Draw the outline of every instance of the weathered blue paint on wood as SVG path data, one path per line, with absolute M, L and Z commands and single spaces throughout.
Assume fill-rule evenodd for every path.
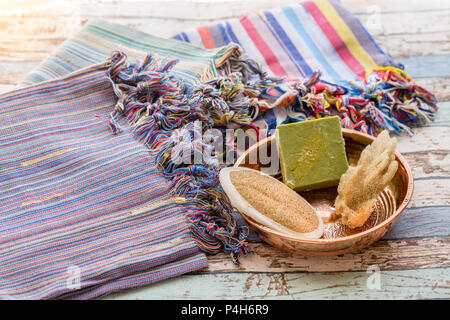
M 430 207 L 407 208 L 397 220 L 390 231 L 382 238 L 386 240 L 391 239 L 422 238 L 429 237 L 450 236 L 450 206 L 428 206 Z
M 400 59 L 398 60 L 405 66 L 405 70 L 412 78 L 422 78 L 445 77 L 450 77 L 450 69 L 448 66 L 450 59 L 450 55 L 446 54 L 444 55 L 430 55 L 416 56 Z
M 376 264 L 366 272 L 309 273 L 223 273 L 199 275 L 187 275 L 153 284 L 145 288 L 131 290 L 125 294 L 112 294 L 106 299 L 244 299 L 368 299 L 409 299 L 432 298 L 450 298 L 450 285 L 448 281 L 450 277 L 450 269 L 438 269 L 391 271 L 378 271 Z

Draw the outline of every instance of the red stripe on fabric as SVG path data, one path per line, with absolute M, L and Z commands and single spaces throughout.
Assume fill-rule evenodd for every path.
M 263 56 L 267 64 L 272 71 L 276 76 L 287 76 L 286 72 L 279 62 L 276 56 L 261 36 L 256 29 L 252 23 L 246 16 L 240 19 L 241 26 L 242 25 L 253 42 Z
M 202 40 L 203 46 L 208 49 L 215 48 L 217 47 L 211 34 L 207 26 L 201 26 L 196 28 Z
M 315 3 L 309 1 L 303 3 L 304 7 L 308 10 L 322 30 L 338 54 L 342 59 L 355 74 L 357 76 L 365 72 L 365 69 L 359 62 L 352 54 L 349 50 L 345 43 L 317 6 Z

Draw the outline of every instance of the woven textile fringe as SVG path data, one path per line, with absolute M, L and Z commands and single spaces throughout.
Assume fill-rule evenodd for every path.
M 402 65 L 394 62 L 378 45 L 355 15 L 348 11 L 338 0 L 317 0 L 302 2 L 267 10 L 250 13 L 240 18 L 220 21 L 186 30 L 174 36 L 174 39 L 184 41 L 210 49 L 237 42 L 244 53 L 257 60 L 271 76 L 284 77 L 289 86 L 284 85 L 279 88 L 268 88 L 260 95 L 280 108 L 272 108 L 270 103 L 266 109 L 273 109 L 266 112 L 262 112 L 254 124 L 261 129 L 267 129 L 267 135 L 272 134 L 276 126 L 280 124 L 333 115 L 339 115 L 343 127 L 357 130 L 374 135 L 385 129 L 396 134 L 407 133 L 412 136 L 414 127 L 425 125 L 434 119 L 437 110 L 436 99 L 431 93 L 416 84 L 404 71 Z M 245 70 L 257 70 L 259 65 L 247 62 Z M 230 70 L 236 67 L 230 66 Z
M 304 80 L 290 80 L 279 77 L 270 76 L 251 58 L 230 59 L 228 70 L 244 70 L 245 77 L 240 78 L 239 86 L 256 96 L 258 101 L 249 103 L 258 106 L 258 110 L 254 110 L 253 114 L 261 114 L 264 119 L 263 112 L 276 107 L 286 107 L 288 118 L 281 123 L 286 123 L 318 118 L 336 114 L 340 116 L 343 127 L 352 129 L 375 135 L 385 129 L 396 134 L 407 133 L 412 136 L 414 133 L 412 128 L 429 124 L 433 120 L 438 109 L 436 97 L 424 88 L 415 84 L 411 77 L 398 67 L 379 67 L 369 74 L 352 81 L 342 81 L 340 85 L 320 80 L 320 72 L 316 72 L 311 78 Z M 209 81 L 211 83 L 220 83 L 223 79 Z M 273 133 L 274 127 L 268 128 L 268 134 Z M 257 81 L 251 79 L 258 75 Z
M 157 164 L 172 180 L 171 191 L 192 210 L 188 217 L 192 227 L 193 236 L 203 251 L 210 253 L 218 252 L 223 247 L 230 252 L 232 260 L 237 263 L 237 256 L 242 253 L 246 253 L 250 251 L 245 242 L 248 232 L 247 227 L 237 227 L 235 219 L 231 216 L 232 209 L 219 185 L 218 173 L 220 168 L 212 156 L 203 160 L 204 149 L 211 149 L 211 140 L 203 139 L 203 132 L 215 124 L 208 109 L 212 106 L 225 106 L 225 102 L 219 97 L 213 97 L 209 94 L 199 94 L 199 89 L 186 87 L 183 81 L 175 77 L 170 71 L 176 61 L 167 59 L 155 59 L 151 54 L 140 64 L 126 64 L 126 54 L 114 51 L 111 58 L 112 63 L 109 72 L 111 81 L 118 100 L 109 120 L 109 125 L 114 135 L 130 126 L 134 136 L 148 147 L 149 151 L 157 154 Z M 193 161 L 196 155 L 201 155 L 200 161 Z M 120 123 L 123 118 L 127 123 Z
M 433 120 L 438 109 L 436 96 L 417 84 L 398 66 L 378 67 L 370 73 L 352 81 L 341 81 L 342 84 L 334 84 L 320 79 L 320 72 L 314 73 L 312 77 L 302 80 L 293 80 L 269 75 L 258 62 L 236 50 L 233 55 L 218 69 L 222 72 L 222 76 L 203 83 L 196 92 L 203 94 L 215 126 L 226 126 L 234 128 L 245 125 L 259 132 L 258 124 L 252 123 L 264 117 L 264 111 L 277 108 L 286 108 L 287 118 L 282 123 L 301 121 L 339 114 L 343 127 L 375 135 L 385 129 L 396 134 L 406 133 L 412 136 L 414 133 L 412 128 L 429 124 Z M 275 126 L 268 128 L 267 136 L 272 134 Z

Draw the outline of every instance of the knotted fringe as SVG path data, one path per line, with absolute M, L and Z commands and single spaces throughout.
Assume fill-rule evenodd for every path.
M 390 66 L 377 68 L 370 73 L 354 81 L 343 81 L 341 85 L 333 84 L 320 79 L 320 72 L 316 72 L 310 79 L 302 80 L 285 80 L 281 78 L 269 77 L 259 64 L 247 57 L 232 56 L 220 67 L 226 77 L 213 80 L 209 83 L 220 83 L 238 73 L 239 89 L 247 93 L 251 93 L 256 98 L 251 102 L 259 108 L 252 113 L 256 114 L 277 107 L 286 107 L 288 117 L 283 123 L 313 119 L 333 115 L 340 115 L 342 127 L 353 129 L 374 135 L 386 129 L 397 134 L 406 133 L 413 135 L 412 127 L 425 125 L 434 120 L 434 116 L 438 109 L 436 96 L 416 84 L 401 68 Z
M 148 149 L 156 155 L 158 167 L 172 180 L 171 192 L 186 199 L 184 205 L 190 209 L 187 218 L 190 223 L 193 236 L 203 251 L 214 254 L 223 248 L 229 251 L 233 261 L 238 264 L 237 255 L 249 252 L 246 240 L 248 233 L 247 227 L 238 227 L 232 215 L 233 208 L 229 204 L 227 197 L 220 188 L 218 176 L 220 168 L 213 154 L 211 137 L 203 134 L 207 128 L 211 128 L 218 120 L 219 113 L 214 113 L 215 108 L 229 112 L 222 98 L 196 88 L 188 88 L 183 81 L 174 76 L 171 70 L 177 61 L 156 58 L 149 54 L 141 64 L 126 64 L 126 54 L 120 52 L 114 52 L 111 57 L 109 76 L 118 99 L 115 107 L 110 116 L 109 125 L 114 135 L 128 127 L 135 137 L 145 144 Z M 232 117 L 235 122 L 247 117 L 246 108 L 244 112 L 240 112 L 238 117 Z M 125 119 L 125 124 L 120 125 L 121 119 Z

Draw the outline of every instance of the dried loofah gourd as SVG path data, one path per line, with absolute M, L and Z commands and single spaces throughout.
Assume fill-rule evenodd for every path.
M 363 150 L 356 166 L 351 166 L 341 177 L 338 189 L 338 195 L 335 201 L 335 205 L 336 213 L 342 217 L 342 223 L 352 228 L 362 227 L 371 214 L 377 198 L 394 176 L 399 165 L 395 159 L 396 142 L 395 138 L 390 138 L 388 131 L 384 130 L 374 141 Z
M 259 171 L 247 168 L 231 168 L 223 168 L 220 173 L 220 180 L 222 187 L 228 196 L 232 205 L 241 212 L 261 224 L 292 237 L 306 239 L 316 239 L 321 237 L 323 233 L 323 221 L 319 215 L 310 204 L 297 193 L 278 180 L 266 174 Z

